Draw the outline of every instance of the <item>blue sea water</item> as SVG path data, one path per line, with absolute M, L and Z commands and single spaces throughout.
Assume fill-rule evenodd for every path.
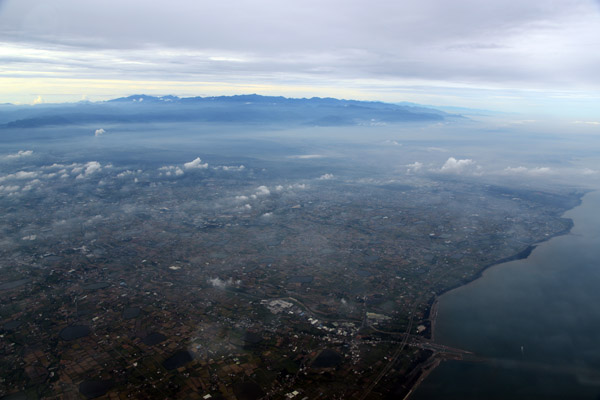
M 476 354 L 476 359 L 468 361 L 444 361 L 413 394 L 414 399 L 600 399 L 600 191 L 585 195 L 581 205 L 565 213 L 565 217 L 573 219 L 574 227 L 569 234 L 553 238 L 539 245 L 527 259 L 501 264 L 488 269 L 480 279 L 441 296 L 435 335 L 436 342 L 471 351 Z

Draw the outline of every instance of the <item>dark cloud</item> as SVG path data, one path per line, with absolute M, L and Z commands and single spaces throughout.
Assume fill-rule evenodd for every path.
M 35 71 L 63 76 L 87 78 L 213 80 L 254 83 L 329 84 L 338 80 L 386 80 L 441 81 L 482 86 L 509 85 L 530 89 L 563 88 L 600 89 L 600 76 L 596 73 L 599 63 L 600 13 L 597 0 L 565 0 L 558 2 L 544 0 L 458 1 L 425 0 L 365 2 L 361 1 L 320 1 L 284 2 L 272 0 L 211 2 L 190 0 L 174 0 L 168 4 L 138 0 L 91 2 L 75 0 L 6 0 L 0 4 L 0 37 L 5 49 L 0 54 L 0 70 L 5 76 L 30 74 Z

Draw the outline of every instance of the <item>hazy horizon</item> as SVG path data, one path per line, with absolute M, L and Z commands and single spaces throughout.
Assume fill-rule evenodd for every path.
M 177 0 L 167 8 L 136 1 L 91 3 L 63 0 L 50 3 L 34 0 L 5 0 L 0 2 L 0 82 L 3 102 L 28 104 L 44 102 L 52 103 L 88 99 L 95 101 L 141 93 L 151 95 L 206 96 L 254 93 L 292 97 L 327 97 L 477 108 L 532 116 L 598 122 L 597 111 L 600 100 L 600 83 L 597 73 L 600 26 L 600 2 L 588 0 L 509 2 L 438 1 L 364 4 L 360 2 L 309 2 L 285 5 L 267 0 L 221 4 Z

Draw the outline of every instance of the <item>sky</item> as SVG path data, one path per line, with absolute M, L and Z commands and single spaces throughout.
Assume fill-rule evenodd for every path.
M 25 103 L 101 100 L 134 94 L 204 96 L 252 93 L 293 97 L 331 97 L 465 107 L 578 119 L 586 123 L 600 120 L 600 0 L 405 0 L 401 1 L 311 0 L 295 1 L 273 0 L 234 1 L 174 0 L 163 2 L 110 0 L 0 0 L 0 102 Z

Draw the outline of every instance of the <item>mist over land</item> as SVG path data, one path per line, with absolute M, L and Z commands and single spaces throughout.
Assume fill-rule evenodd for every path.
M 595 153 L 597 142 L 594 124 L 528 120 L 516 115 L 509 116 L 490 112 L 486 115 L 469 115 L 469 109 L 462 109 L 462 114 L 443 112 L 431 107 L 323 98 L 299 99 L 253 95 L 180 98 L 173 96 L 159 96 L 134 95 L 103 102 L 85 102 L 28 106 L 3 104 L 0 115 L 0 128 L 7 151 L 17 152 L 4 156 L 5 160 L 20 160 L 22 148 L 22 141 L 41 148 L 62 139 L 65 152 L 82 145 L 81 151 L 114 147 L 133 155 L 139 146 L 156 147 L 161 139 L 165 154 L 172 147 L 189 148 L 188 143 L 195 145 L 187 157 L 195 155 L 248 156 L 263 159 L 289 157 L 288 161 L 312 158 L 312 164 L 330 162 L 355 164 L 357 170 L 379 163 L 381 168 L 394 172 L 397 179 L 411 179 L 433 174 L 448 178 L 460 176 L 474 179 L 511 180 L 528 186 L 548 182 L 567 181 L 593 187 L 598 181 Z M 38 155 L 21 160 L 39 160 Z M 149 156 L 147 162 L 161 161 Z
M 438 295 L 474 279 L 491 264 L 531 253 L 531 246 L 569 231 L 572 222 L 560 216 L 579 202 L 583 193 L 598 188 L 598 140 L 587 124 L 552 125 L 497 116 L 458 115 L 420 106 L 319 98 L 295 99 L 254 95 L 200 98 L 133 96 L 108 101 L 26 106 L 4 105 L 0 108 L 0 202 L 5 211 L 0 219 L 2 280 L 0 288 L 4 354 L 2 394 L 20 393 L 28 398 L 73 392 L 90 398 L 110 392 L 144 397 L 205 395 L 244 398 L 278 397 L 294 391 L 310 398 L 322 392 L 350 399 L 405 395 L 443 352 L 432 340 L 431 307 Z

